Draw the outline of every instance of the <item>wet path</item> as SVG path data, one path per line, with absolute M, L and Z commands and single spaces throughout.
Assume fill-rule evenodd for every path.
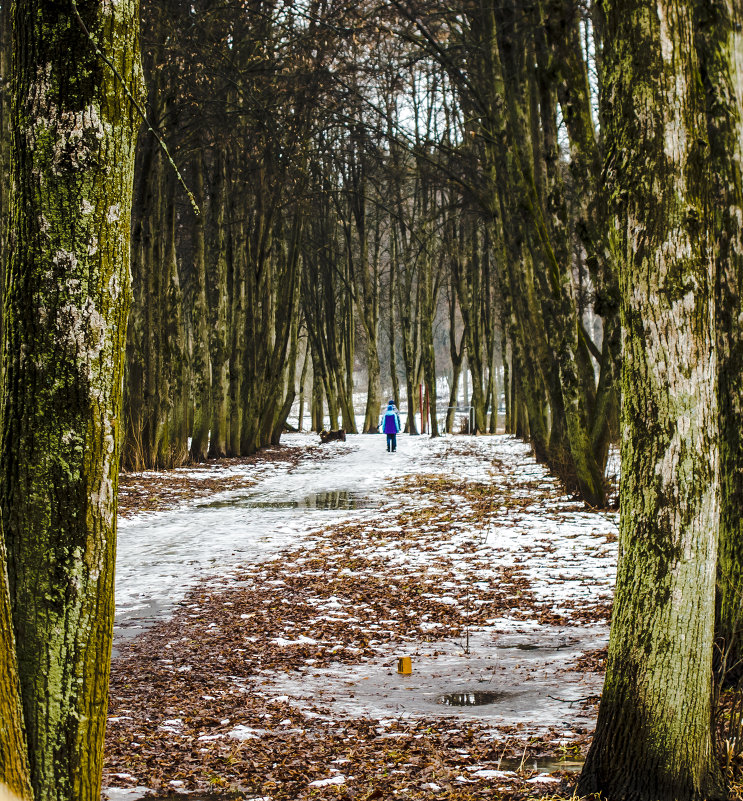
M 466 785 L 471 798 L 491 798 L 504 788 L 558 781 L 548 772 L 577 769 L 595 719 L 594 701 L 600 691 L 616 556 L 616 515 L 596 513 L 565 494 L 559 483 L 512 437 L 401 438 L 396 455 L 386 454 L 382 437 L 358 436 L 323 449 L 305 435 L 286 438 L 298 459 L 212 467 L 208 475 L 219 478 L 239 469 L 242 489 L 201 497 L 174 510 L 142 514 L 122 522 L 117 579 L 117 641 L 120 658 L 114 661 L 106 775 L 107 796 L 116 801 L 142 798 L 149 787 L 164 797 L 187 791 L 209 800 L 210 775 L 227 787 L 248 786 L 252 797 L 313 797 L 319 788 L 349 782 L 365 793 L 387 763 L 397 765 L 417 794 L 430 791 L 432 782 L 410 760 L 434 763 L 448 783 Z M 287 750 L 298 755 L 292 775 L 274 769 Z M 394 667 L 401 656 L 411 657 L 412 673 L 398 674 Z M 173 618 L 128 642 L 150 622 L 167 618 Z
M 463 466 L 442 461 L 443 441 L 401 435 L 397 453 L 387 454 L 383 436 L 351 435 L 346 442 L 313 447 L 297 465 L 282 463 L 254 464 L 240 471 L 257 482 L 248 490 L 225 492 L 206 500 L 199 500 L 175 510 L 141 514 L 129 519 L 120 519 L 117 558 L 115 643 L 137 634 L 147 625 L 168 615 L 176 604 L 195 583 L 206 577 L 227 575 L 243 563 L 253 563 L 273 557 L 281 548 L 297 545 L 308 534 L 337 521 L 368 517 L 371 510 L 385 503 L 385 487 L 397 479 L 414 473 L 448 473 Z M 319 441 L 315 435 L 287 435 L 281 440 L 287 447 L 304 448 Z M 463 468 L 467 472 L 484 466 L 480 464 Z

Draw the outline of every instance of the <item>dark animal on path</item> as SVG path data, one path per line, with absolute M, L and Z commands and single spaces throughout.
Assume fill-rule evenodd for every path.
M 341 429 L 334 431 L 328 431 L 323 429 L 320 433 L 321 444 L 324 444 L 336 440 L 346 442 L 346 434 L 345 429 Z

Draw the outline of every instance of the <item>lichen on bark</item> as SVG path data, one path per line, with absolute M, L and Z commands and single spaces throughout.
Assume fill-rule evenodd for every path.
M 12 169 L 0 418 L 0 503 L 4 517 L 9 586 L 32 787 L 36 801 L 67 799 L 92 801 L 99 798 L 113 614 L 113 580 L 123 349 L 130 294 L 128 249 L 134 137 L 138 122 L 126 86 L 138 92 L 137 1 L 119 0 L 108 9 L 95 3 L 80 3 L 85 28 L 77 23 L 71 9 L 43 0 L 13 5 Z M 120 76 L 95 51 L 104 49 Z
M 651 5 L 639 2 L 608 2 L 603 85 L 607 144 L 605 173 L 608 177 L 615 230 L 612 240 L 620 270 L 622 333 L 622 405 L 620 553 L 606 676 L 596 731 L 578 787 L 579 794 L 600 793 L 607 798 L 652 801 L 724 798 L 725 791 L 713 747 L 711 725 L 711 678 L 719 488 L 715 339 L 715 243 L 710 215 L 710 179 L 705 160 L 708 145 L 699 55 L 694 43 L 694 3 L 659 0 Z

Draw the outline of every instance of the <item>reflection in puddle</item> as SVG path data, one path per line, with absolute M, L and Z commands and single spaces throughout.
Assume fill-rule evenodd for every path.
M 444 694 L 437 697 L 436 703 L 448 706 L 466 707 L 487 705 L 503 699 L 507 694 L 503 692 L 493 691 L 463 691 L 452 693 Z
M 579 642 L 576 640 L 567 640 L 556 643 L 550 644 L 544 644 L 528 642 L 523 642 L 507 644 L 499 644 L 498 647 L 505 649 L 515 649 L 525 651 L 557 651 L 567 649 L 575 646 Z
M 352 491 L 329 491 L 315 493 L 299 498 L 264 499 L 259 496 L 251 495 L 217 501 L 201 505 L 211 508 L 243 507 L 273 509 L 307 509 L 330 510 L 347 510 L 377 507 L 380 502 Z
M 506 771 L 519 771 L 549 773 L 557 771 L 563 771 L 572 773 L 581 771 L 583 767 L 584 761 L 581 757 L 573 757 L 569 759 L 559 760 L 552 758 L 531 758 L 523 760 L 519 759 L 502 759 L 499 763 L 499 769 Z
M 220 801 L 237 801 L 237 799 L 249 797 L 238 793 L 206 793 L 206 795 L 196 795 L 184 790 L 184 792 L 171 795 L 159 795 L 139 796 L 140 799 L 148 798 L 151 801 L 184 801 L 185 798 L 188 801 L 216 801 L 217 798 Z

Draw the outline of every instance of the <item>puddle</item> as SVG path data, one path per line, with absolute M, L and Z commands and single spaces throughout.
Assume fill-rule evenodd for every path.
M 141 801 L 146 798 L 152 801 L 185 801 L 216 801 L 217 798 L 221 801 L 235 801 L 248 797 L 239 793 L 217 793 L 195 794 L 187 791 L 165 795 L 145 795 L 135 790 L 124 790 L 117 788 L 110 788 L 103 791 L 104 798 L 108 798 L 111 801 Z
M 380 503 L 363 495 L 350 491 L 315 492 L 298 500 L 293 500 L 282 502 L 274 502 L 268 501 L 252 504 L 257 507 L 272 508 L 303 508 L 329 510 L 341 510 L 377 507 Z
M 153 797 L 153 801 L 184 801 L 185 798 L 188 801 L 216 801 L 217 798 L 221 801 L 228 801 L 247 798 L 247 795 L 237 794 L 210 793 L 208 794 L 196 795 L 184 792 L 165 796 L 159 796 Z
M 329 510 L 349 510 L 378 507 L 380 502 L 362 494 L 351 491 L 328 491 L 315 493 L 299 498 L 266 498 L 253 494 L 200 505 L 211 509 L 219 508 L 242 507 L 268 509 L 306 509 Z
M 499 769 L 506 771 L 531 771 L 545 773 L 550 773 L 558 771 L 573 773 L 581 772 L 585 761 L 581 758 L 573 757 L 569 759 L 557 760 L 550 758 L 531 758 L 523 760 L 519 759 L 502 759 L 499 763 Z
M 464 707 L 482 706 L 494 703 L 507 697 L 507 693 L 495 691 L 460 691 L 462 692 L 449 693 L 441 695 L 436 698 L 436 703 L 447 706 Z
M 520 642 L 507 644 L 499 643 L 498 647 L 506 649 L 515 649 L 523 651 L 558 651 L 574 647 L 578 644 L 578 640 L 567 640 L 552 644 L 548 644 L 527 642 Z

